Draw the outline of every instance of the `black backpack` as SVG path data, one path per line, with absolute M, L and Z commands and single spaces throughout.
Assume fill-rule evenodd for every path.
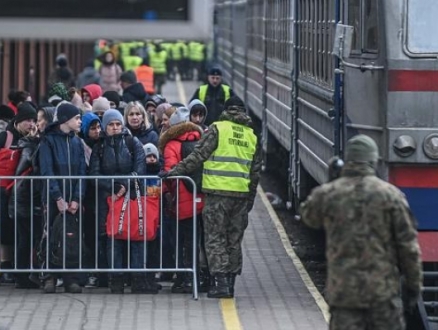
M 86 255 L 86 249 L 83 238 L 80 233 L 79 217 L 68 212 L 65 212 L 65 232 L 64 229 L 64 214 L 60 213 L 55 217 L 50 234 L 50 240 L 49 244 L 50 252 L 50 259 L 53 264 L 59 266 L 63 266 L 64 254 L 64 241 L 65 243 L 65 267 L 75 267 L 79 266 L 80 256 L 80 247 L 82 244 L 82 255 Z
M 201 193 L 202 189 L 202 184 L 203 166 L 199 167 L 195 171 L 188 175 L 195 183 L 196 187 L 197 194 Z M 183 161 L 188 155 L 190 155 L 195 148 L 199 141 L 183 141 L 181 147 L 181 157 Z M 193 184 L 188 180 L 181 179 L 185 187 L 189 192 L 193 194 L 194 193 Z

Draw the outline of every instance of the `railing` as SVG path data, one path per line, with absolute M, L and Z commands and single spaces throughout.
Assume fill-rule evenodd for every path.
M 183 184 L 193 185 L 193 196 L 197 196 L 195 183 L 190 177 L 176 176 L 162 180 L 156 176 L 132 176 L 81 176 L 61 177 L 57 176 L 43 177 L 34 176 L 18 177 L 0 177 L 0 183 L 4 180 L 14 180 L 14 184 L 8 192 L 2 186 L 0 196 L 0 211 L 1 221 L 9 221 L 13 226 L 13 269 L 0 269 L 0 273 L 135 273 L 178 273 L 191 274 L 193 298 L 198 300 L 198 261 L 199 245 L 197 219 L 197 204 L 200 198 L 193 198 L 191 216 L 193 220 L 191 251 L 187 251 L 187 245 L 181 250 L 181 221 L 190 221 L 181 218 L 179 188 Z M 108 213 L 104 215 L 107 220 L 105 224 L 108 232 L 108 220 L 119 221 L 114 227 L 121 230 L 120 212 L 114 209 L 114 202 L 110 202 L 112 196 L 116 196 L 119 185 L 124 184 L 130 194 L 130 203 L 138 203 L 143 212 L 143 239 L 135 238 L 141 247 L 141 267 L 132 267 L 132 252 L 128 247 L 125 260 L 126 264 L 123 268 L 115 267 L 116 259 L 115 242 L 120 240 L 115 236 L 110 237 L 102 229 L 102 200 L 107 199 Z M 79 251 L 78 260 L 68 260 L 65 255 L 72 251 L 66 251 L 67 222 L 71 216 L 56 209 L 58 204 L 51 198 L 50 183 L 58 182 L 65 202 L 72 195 L 83 196 L 79 199 L 77 217 L 79 229 Z M 50 242 L 54 236 L 53 229 L 53 217 L 63 213 L 62 220 L 63 237 L 62 244 L 62 262 L 55 265 L 53 261 L 53 247 Z M 163 249 L 166 242 L 164 232 L 170 230 L 170 225 L 175 232 L 172 253 L 174 257 L 174 263 L 165 265 L 164 258 L 169 257 Z M 139 219 L 137 212 L 133 214 L 128 204 L 125 211 L 125 220 L 127 224 L 127 234 L 126 243 L 129 247 L 134 241 L 130 227 Z M 172 201 L 175 211 L 170 213 L 169 201 L 163 200 L 166 191 L 164 183 L 171 182 L 177 193 Z M 157 234 L 155 239 L 149 240 L 146 234 L 151 228 L 150 216 L 158 218 Z M 105 253 L 99 243 L 106 239 L 109 246 L 107 257 L 108 265 L 102 265 L 102 257 Z M 156 180 L 159 184 L 153 189 L 146 189 L 145 180 Z M 5 246 L 5 239 L 4 226 L 0 226 L 0 244 Z M 92 247 L 83 240 L 91 234 L 94 235 Z M 19 228 L 27 225 L 29 232 L 28 236 L 22 234 Z M 23 268 L 23 254 L 28 256 L 27 266 Z M 136 185 L 141 196 L 147 197 L 137 200 L 136 194 Z M 185 263 L 182 257 L 191 256 L 191 262 Z M 103 182 L 110 187 L 110 191 L 103 189 Z M 155 198 L 154 207 L 148 201 Z M 94 220 L 93 226 L 84 222 Z M 25 251 L 19 249 L 24 245 L 28 245 Z M 34 258 L 37 251 L 41 258 Z M 3 218 L 9 213 L 9 219 Z M 150 263 L 152 258 L 155 264 Z M 120 199 L 126 200 L 121 195 Z

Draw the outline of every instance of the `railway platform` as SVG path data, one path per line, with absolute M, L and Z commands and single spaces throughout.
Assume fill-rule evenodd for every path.
M 250 214 L 249 224 L 244 236 L 244 266 L 242 275 L 236 279 L 235 299 L 208 299 L 205 293 L 201 293 L 197 301 L 189 294 L 172 294 L 170 290 L 171 282 L 163 282 L 163 288 L 158 295 L 139 295 L 127 293 L 120 295 L 110 294 L 107 288 L 84 289 L 82 294 L 75 294 L 64 293 L 64 288 L 58 288 L 56 294 L 45 295 L 39 290 L 29 290 L 17 289 L 12 285 L 4 284 L 0 286 L 0 330 L 64 330 L 160 329 L 196 330 L 200 329 L 221 330 L 259 329 L 318 330 L 327 329 L 328 311 L 327 306 L 291 247 L 289 240 L 280 222 L 260 187 L 254 208 Z M 168 82 L 163 93 L 170 101 L 177 100 L 186 103 L 189 94 L 198 85 L 194 83 Z

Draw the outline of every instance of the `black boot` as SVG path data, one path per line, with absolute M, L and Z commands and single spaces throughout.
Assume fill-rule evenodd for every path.
M 223 273 L 219 273 L 215 275 L 215 286 L 210 288 L 207 295 L 208 298 L 232 298 L 233 296 L 230 291 L 229 276 Z
M 124 292 L 124 276 L 122 275 L 112 275 L 110 281 L 110 289 L 111 293 L 116 294 L 123 294 Z
M 132 276 L 131 293 L 136 294 L 156 294 L 158 293 L 158 289 L 154 283 L 151 283 L 146 274 L 135 274 Z M 153 273 L 149 273 L 152 274 L 153 276 Z
M 178 273 L 173 285 L 172 284 L 171 291 L 173 293 L 192 293 L 193 291 L 191 280 L 189 277 L 184 274 L 180 273 Z
M 199 278 L 199 292 L 208 292 L 211 285 L 211 277 L 209 272 L 208 269 L 203 269 L 200 271 Z
M 228 274 L 229 278 L 229 286 L 231 295 L 234 297 L 234 290 L 235 282 L 237 274 L 233 273 L 230 273 Z

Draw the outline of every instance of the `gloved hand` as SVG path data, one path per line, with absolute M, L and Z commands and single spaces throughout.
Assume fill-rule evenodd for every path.
M 158 173 L 158 177 L 162 178 L 160 179 L 165 179 L 171 175 L 169 171 L 163 171 L 165 170 L 161 171 Z

